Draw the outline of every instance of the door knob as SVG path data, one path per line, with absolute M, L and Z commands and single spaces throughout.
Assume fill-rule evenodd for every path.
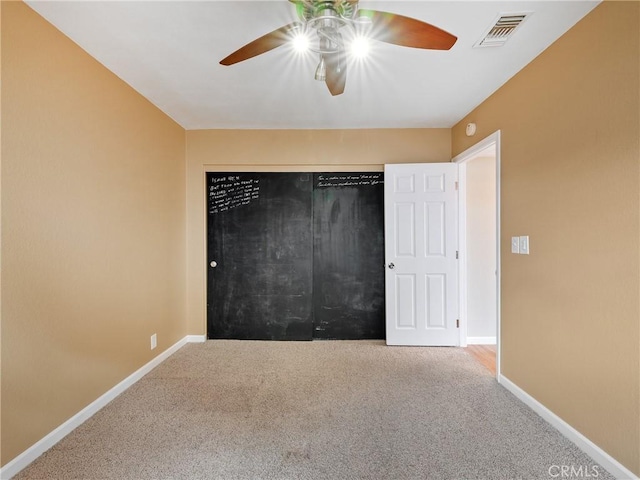
M 211 267 L 213 268 L 217 267 L 217 262 L 215 261 L 211 261 L 210 264 Z
M 390 269 L 394 269 L 395 267 L 394 263 L 389 263 L 388 268 Z

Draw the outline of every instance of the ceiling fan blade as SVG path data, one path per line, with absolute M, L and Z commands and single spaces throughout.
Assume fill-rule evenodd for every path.
M 292 32 L 299 27 L 299 23 L 291 23 L 269 33 L 252 41 L 229 55 L 218 63 L 227 66 L 249 59 L 269 51 L 290 42 Z
M 326 68 L 326 75 L 325 82 L 331 94 L 335 96 L 342 94 L 344 91 L 346 83 L 346 76 L 347 72 L 346 57 L 344 50 L 342 50 L 338 53 L 326 54 L 324 56 Z
M 380 41 L 401 46 L 425 49 L 448 50 L 456 43 L 457 37 L 439 28 L 419 20 L 395 14 L 373 10 L 359 9 L 358 12 L 359 16 L 365 16 L 371 19 L 372 23 L 371 35 L 374 39 Z

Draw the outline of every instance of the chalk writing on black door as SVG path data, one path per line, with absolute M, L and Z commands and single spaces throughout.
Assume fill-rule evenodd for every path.
M 370 173 L 362 173 L 358 174 L 350 173 L 341 174 L 339 173 L 321 174 L 317 176 L 317 180 L 315 188 L 344 187 L 352 187 L 373 186 L 384 183 L 382 172 L 372 172 Z
M 210 177 L 210 181 L 208 186 L 209 206 L 209 214 L 221 213 L 229 210 L 248 205 L 252 202 L 259 199 L 260 191 L 260 179 L 246 178 L 239 175 L 230 175 L 219 177 Z

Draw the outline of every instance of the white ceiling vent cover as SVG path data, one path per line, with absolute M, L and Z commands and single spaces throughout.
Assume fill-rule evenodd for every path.
M 475 48 L 480 47 L 498 47 L 503 45 L 516 31 L 533 12 L 524 12 L 520 13 L 500 14 L 491 26 L 474 46 Z

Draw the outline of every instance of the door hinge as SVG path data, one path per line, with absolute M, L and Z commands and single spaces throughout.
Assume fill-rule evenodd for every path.
M 455 190 L 458 190 L 458 185 L 459 185 L 457 180 L 456 182 L 455 180 Z
M 456 328 L 459 328 L 459 319 L 457 319 L 456 322 Z
M 455 258 L 458 259 L 459 259 L 459 251 L 456 251 L 456 253 Z

